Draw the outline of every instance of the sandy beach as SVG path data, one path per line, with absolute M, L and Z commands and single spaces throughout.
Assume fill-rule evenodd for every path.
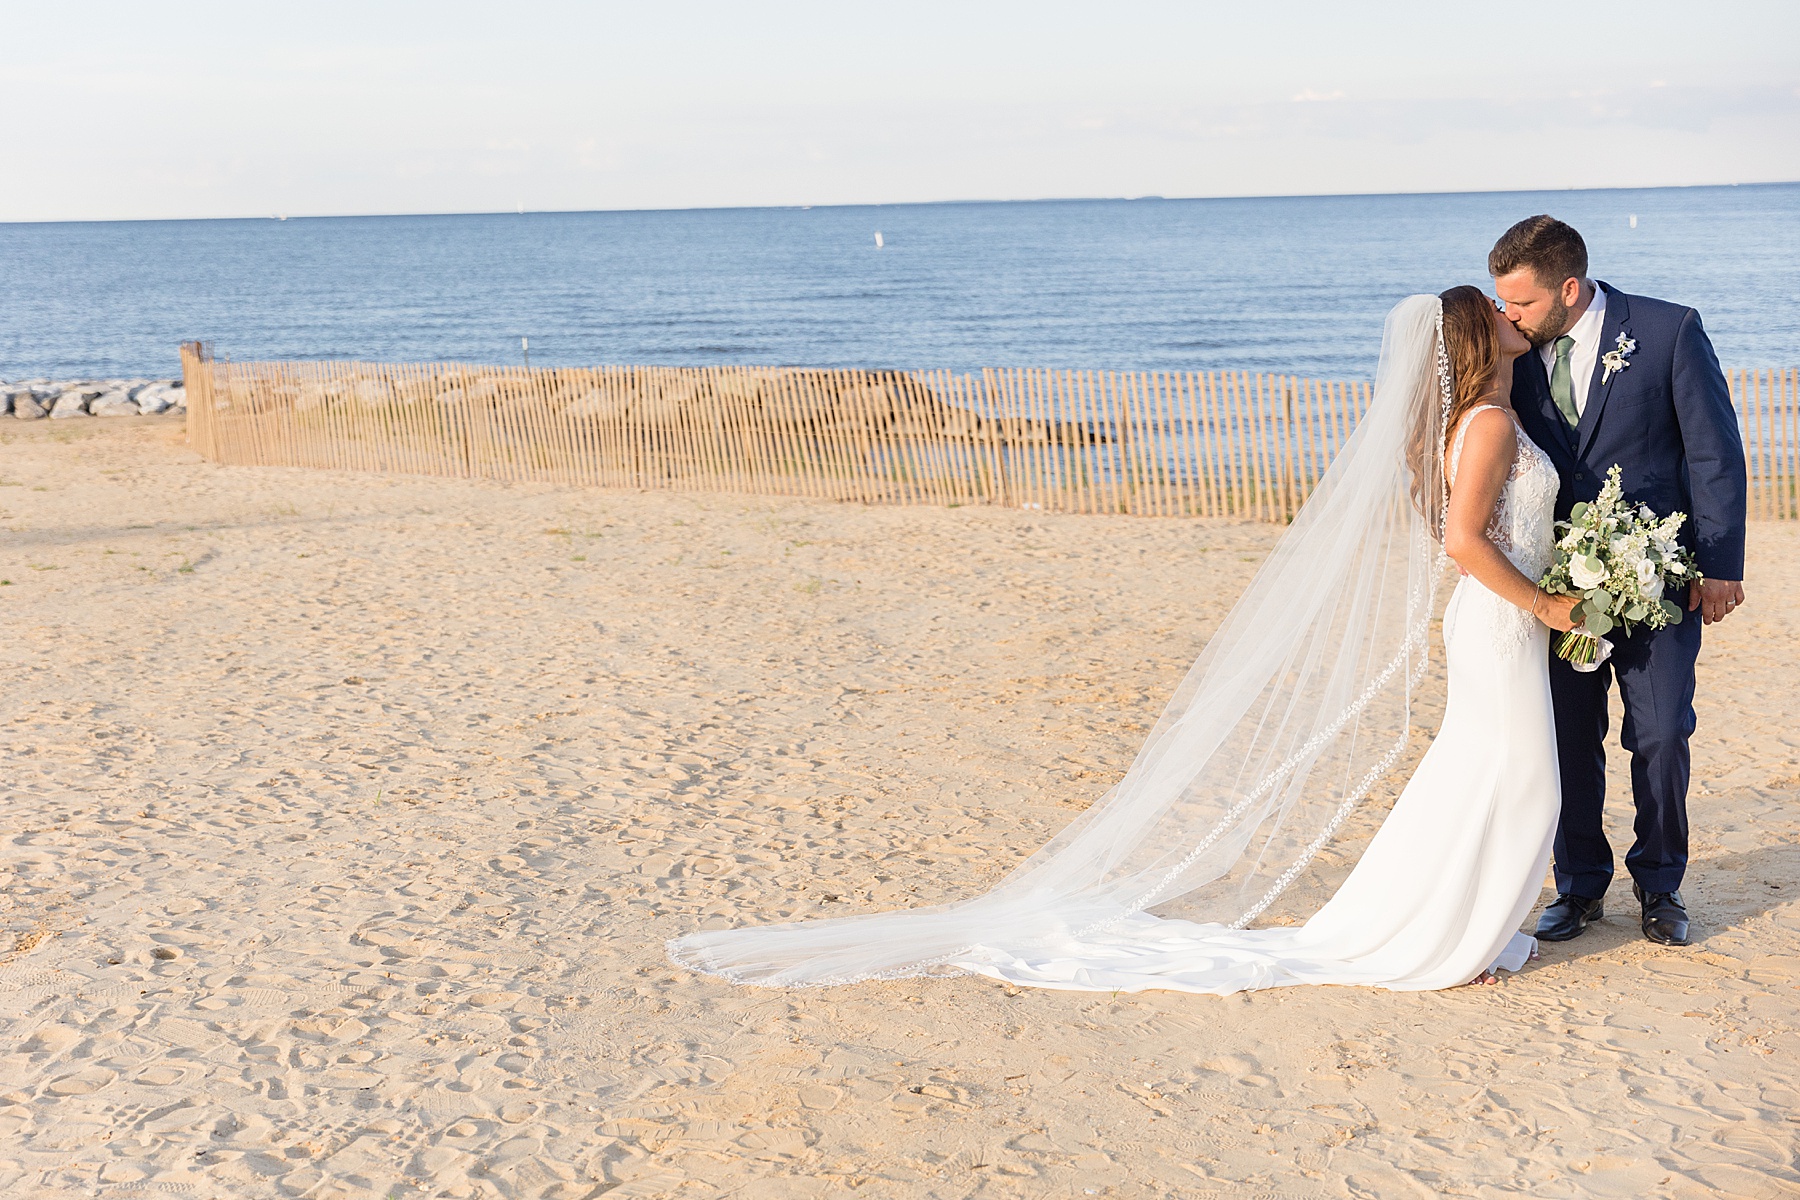
M 1793 657 L 1800 640 L 1800 523 L 1752 524 L 1749 608 L 1707 635 L 1694 754 L 1691 948 L 1644 942 L 1627 885 L 1615 885 L 1606 922 L 1496 987 L 1407 995 L 1328 987 L 1220 998 L 1016 991 L 979 978 L 911 980 L 796 993 L 735 988 L 671 967 L 661 944 L 702 924 L 925 904 L 982 890 L 1107 788 L 1281 529 L 1271 525 L 601 491 L 209 465 L 187 448 L 180 419 L 13 423 L 0 428 L 0 784 L 5 790 L 0 948 L 0 1191 L 10 1197 L 994 1197 L 1774 1197 L 1800 1191 L 1800 750 Z M 1304 916 L 1342 876 L 1381 815 L 1372 807 L 1274 917 Z M 1613 755 L 1614 846 L 1629 844 L 1628 777 Z M 1441 708 L 1441 672 L 1417 720 L 1426 735 Z

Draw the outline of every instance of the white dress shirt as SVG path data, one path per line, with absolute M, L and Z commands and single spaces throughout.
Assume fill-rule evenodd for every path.
M 1590 386 L 1601 350 L 1600 343 L 1606 303 L 1606 292 L 1596 284 L 1593 297 L 1584 313 L 1566 333 L 1576 340 L 1570 355 L 1571 380 L 1577 415 L 1584 415 Z M 1548 377 L 1555 371 L 1555 339 L 1538 349 Z

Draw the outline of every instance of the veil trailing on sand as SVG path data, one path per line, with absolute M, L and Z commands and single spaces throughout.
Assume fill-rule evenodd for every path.
M 676 964 L 745 984 L 792 987 L 963 971 L 958 963 L 985 947 L 1023 956 L 1107 930 L 1155 906 L 1179 905 L 1183 919 L 1243 929 L 1297 878 L 1405 750 L 1412 694 L 1423 674 L 1443 561 L 1435 541 L 1447 500 L 1441 458 L 1451 387 L 1438 297 L 1426 295 L 1405 299 L 1389 313 L 1371 406 L 1289 529 L 1184 679 L 1125 776 L 1103 798 L 983 896 L 928 908 L 690 934 L 667 943 Z

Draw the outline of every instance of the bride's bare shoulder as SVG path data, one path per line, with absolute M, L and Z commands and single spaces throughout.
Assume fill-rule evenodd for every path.
M 1510 412 L 1498 406 L 1485 405 L 1469 412 L 1463 419 L 1462 429 L 1458 432 L 1466 453 L 1479 447 L 1493 451 L 1504 450 L 1509 453 L 1516 447 L 1516 424 Z
M 1517 452 L 1516 426 L 1509 412 L 1497 406 L 1484 406 L 1470 411 L 1461 417 L 1449 460 L 1445 464 L 1446 477 L 1454 484 L 1456 478 L 1471 479 L 1496 474 L 1502 479 L 1509 472 Z

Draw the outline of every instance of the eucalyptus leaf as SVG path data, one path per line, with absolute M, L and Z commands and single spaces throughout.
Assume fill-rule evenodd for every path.
M 1578 502 L 1572 506 L 1570 514 L 1570 521 L 1576 524 L 1580 524 L 1584 519 L 1589 508 L 1588 502 Z
M 1649 611 L 1643 603 L 1634 603 L 1622 614 L 1628 621 L 1641 621 L 1648 616 Z
M 1596 636 L 1603 636 L 1614 628 L 1614 623 L 1611 617 L 1602 611 L 1587 618 L 1586 625 L 1587 630 Z

